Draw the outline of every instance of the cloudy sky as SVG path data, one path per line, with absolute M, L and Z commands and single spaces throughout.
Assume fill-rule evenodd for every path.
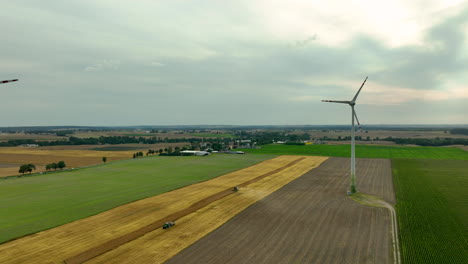
M 2 11 L 0 18 L 0 80 L 19 78 L 20 82 L 1 84 L 0 126 L 37 125 L 173 125 L 210 124 L 245 125 L 348 124 L 351 118 L 349 105 L 322 103 L 321 99 L 351 100 L 366 76 L 370 76 L 358 99 L 357 113 L 362 124 L 468 124 L 468 1 L 450 0 L 375 1 L 253 0 L 134 0 L 80 0 L 73 1 L 51 0 L 0 0 Z

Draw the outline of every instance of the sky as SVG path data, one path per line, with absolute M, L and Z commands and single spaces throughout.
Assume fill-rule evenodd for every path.
M 69 1 L 53 0 L 0 0 L 2 11 L 0 18 L 0 81 L 18 78 L 18 82 L 1 84 L 0 126 L 88 125 L 94 126 L 149 125 L 314 125 L 347 124 L 351 123 L 351 108 L 343 104 L 322 103 L 322 99 L 351 100 L 367 75 L 368 79 L 359 96 L 355 108 L 361 124 L 468 124 L 468 1 L 450 0 L 374 1 L 232 0 L 78 0 Z

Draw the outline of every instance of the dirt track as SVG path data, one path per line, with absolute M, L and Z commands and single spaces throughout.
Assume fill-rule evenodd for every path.
M 290 183 L 264 199 L 256 203 L 233 218 L 224 225 L 184 250 L 167 262 L 168 264 L 181 263 L 385 263 L 392 263 L 391 225 L 390 212 L 384 208 L 369 207 L 358 204 L 344 195 L 348 185 L 349 175 L 349 159 L 341 158 L 331 158 L 315 169 Z M 357 165 L 358 191 L 381 197 L 392 204 L 395 200 L 392 186 L 390 161 L 381 159 L 358 159 Z

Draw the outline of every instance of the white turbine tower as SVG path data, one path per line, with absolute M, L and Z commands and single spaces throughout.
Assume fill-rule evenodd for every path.
M 354 107 L 356 104 L 356 100 L 358 96 L 368 77 L 367 76 L 358 91 L 354 97 L 351 101 L 346 101 L 326 100 L 322 100 L 322 102 L 342 103 L 350 105 L 352 110 L 352 120 L 351 141 L 351 183 L 350 190 L 351 194 L 356 192 L 356 185 L 355 164 L 355 135 L 354 120 L 355 118 L 359 126 L 359 121 L 357 115 L 354 109 Z

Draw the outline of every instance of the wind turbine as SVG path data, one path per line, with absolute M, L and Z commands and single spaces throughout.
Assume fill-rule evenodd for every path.
M 6 80 L 0 81 L 0 85 L 1 84 L 12 82 L 18 81 L 18 79 L 15 79 L 11 80 Z
M 358 91 L 354 97 L 351 101 L 346 101 L 326 100 L 322 100 L 322 102 L 340 103 L 347 104 L 351 106 L 352 112 L 352 122 L 351 143 L 351 181 L 350 192 L 351 194 L 356 193 L 356 185 L 355 164 L 355 133 L 354 122 L 355 118 L 359 126 L 359 121 L 357 115 L 354 109 L 354 107 L 356 104 L 356 100 L 368 77 L 367 76 Z

